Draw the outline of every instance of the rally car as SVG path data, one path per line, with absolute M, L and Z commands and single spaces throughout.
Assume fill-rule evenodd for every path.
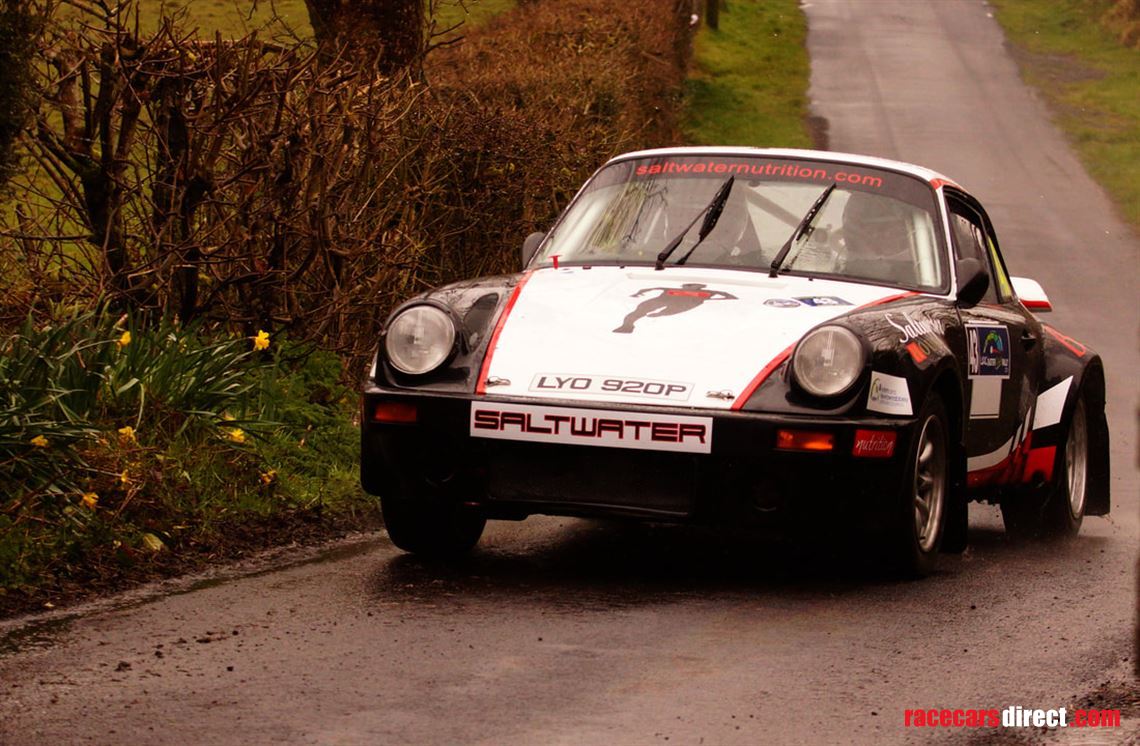
M 728 148 L 670 148 L 614 157 L 593 175 L 547 233 L 532 234 L 522 247 L 522 272 L 451 284 L 406 301 L 388 317 L 363 397 L 361 478 L 364 489 L 380 497 L 387 530 L 394 544 L 413 553 L 454 556 L 475 546 L 488 519 L 518 519 L 537 514 L 772 526 L 819 537 L 835 530 L 862 537 L 905 573 L 925 574 L 939 552 L 964 549 L 970 499 L 999 503 L 1009 532 L 1075 536 L 1085 516 L 1109 512 L 1108 434 L 1102 361 L 1091 349 L 1037 319 L 1051 304 L 1036 281 L 1008 276 L 992 223 L 979 202 L 949 178 L 918 166 L 876 158 L 819 151 Z

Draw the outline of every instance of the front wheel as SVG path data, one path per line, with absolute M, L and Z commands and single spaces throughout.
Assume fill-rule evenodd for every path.
M 398 547 L 408 552 L 434 558 L 454 558 L 467 553 L 478 543 L 487 522 L 484 516 L 458 503 L 432 499 L 408 499 L 381 497 L 381 507 L 386 529 L 391 540 Z
M 949 491 L 949 447 L 946 409 L 939 398 L 931 397 L 923 408 L 918 421 L 917 434 L 909 450 L 900 494 L 895 504 L 895 514 L 892 521 L 890 543 L 894 568 L 904 576 L 921 577 L 933 570 L 943 536 Z

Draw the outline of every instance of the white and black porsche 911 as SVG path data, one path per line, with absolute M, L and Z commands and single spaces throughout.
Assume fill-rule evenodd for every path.
M 911 164 L 829 152 L 727 148 L 673 148 L 625 154 L 610 161 L 589 180 L 548 233 L 531 235 L 523 246 L 523 273 L 451 284 L 407 301 L 388 318 L 364 396 L 361 483 L 380 498 L 390 538 L 405 551 L 444 555 L 470 550 L 489 519 L 544 514 L 819 527 L 824 522 L 871 537 L 905 573 L 925 573 L 937 552 L 965 547 L 968 500 L 999 502 L 1009 531 L 1072 536 L 1085 517 L 1109 511 L 1108 436 L 1102 362 L 1093 351 L 1035 318 L 1050 305 L 1037 282 L 1008 276 L 991 222 L 980 203 L 948 178 Z

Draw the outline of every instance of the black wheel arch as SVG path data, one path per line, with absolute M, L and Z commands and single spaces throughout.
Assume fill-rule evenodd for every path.
M 946 356 L 932 372 L 928 379 L 930 383 L 921 394 L 919 402 L 925 401 L 926 396 L 936 395 L 942 400 L 948 419 L 948 436 L 951 498 L 955 500 L 966 500 L 966 479 L 967 471 L 965 399 L 964 388 L 959 372 L 950 358 Z
M 1065 438 L 1068 438 L 1068 428 L 1078 396 L 1085 397 L 1087 425 L 1089 430 L 1088 476 L 1085 514 L 1096 516 L 1107 515 L 1111 509 L 1110 488 L 1110 437 L 1106 414 L 1106 389 L 1103 363 L 1098 355 L 1094 355 L 1075 377 L 1066 400 L 1062 422 L 1066 424 Z M 1057 459 L 1065 458 L 1063 452 L 1059 449 Z M 1059 475 L 1060 471 L 1055 467 L 1054 473 Z

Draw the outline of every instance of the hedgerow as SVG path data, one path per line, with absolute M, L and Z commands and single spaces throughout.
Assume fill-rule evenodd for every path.
M 356 484 L 355 388 L 389 307 L 426 287 L 475 274 L 514 270 L 523 235 L 546 227 L 592 169 L 621 150 L 677 143 L 676 110 L 689 46 L 688 2 L 661 0 L 616 4 L 593 0 L 527 3 L 429 56 L 423 74 L 383 77 L 318 57 L 311 44 L 272 27 L 239 39 L 197 38 L 174 17 L 141 34 L 136 3 L 69 2 L 62 16 L 37 3 L 44 32 L 32 58 L 34 111 L 21 140 L 27 171 L 13 179 L 12 198 L 0 211 L 0 426 L 0 592 L 123 572 L 181 552 L 200 551 L 232 527 L 265 516 L 368 513 L 372 505 Z

